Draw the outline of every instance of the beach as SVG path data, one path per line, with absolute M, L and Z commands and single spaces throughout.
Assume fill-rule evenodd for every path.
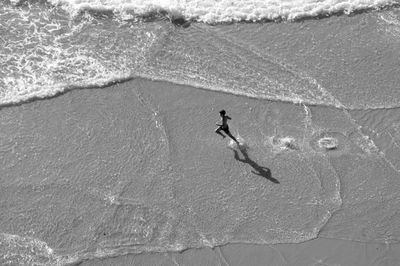
M 11 43 L 2 38 L 6 45 L 1 54 L 5 60 L 1 74 L 0 145 L 0 188 L 2 215 L 0 219 L 0 265 L 333 265 L 400 265 L 400 191 L 400 111 L 399 74 L 400 13 L 396 5 L 380 10 L 368 9 L 348 14 L 344 10 L 312 16 L 308 13 L 294 21 L 282 13 L 279 20 L 272 20 L 267 16 L 255 21 L 230 22 L 210 21 L 210 15 L 187 20 L 184 28 L 156 16 L 144 22 L 112 16 L 103 9 L 88 8 L 71 21 L 63 8 L 57 9 L 49 3 L 29 3 L 26 7 L 4 4 L 0 19 L 8 27 L 14 27 L 5 20 L 7 14 L 20 8 L 21 21 L 52 21 L 56 24 L 34 30 L 33 37 L 25 38 L 23 47 L 12 48 Z M 214 134 L 223 108 L 232 119 L 229 123 L 231 132 L 241 144 Z M 8 36 L 17 38 L 20 31 L 17 26 Z M 20 27 L 28 32 L 36 27 Z
M 94 260 L 81 265 L 180 265 L 288 265 L 376 265 L 398 265 L 398 247 L 384 245 L 380 244 L 370 244 L 319 238 L 299 244 L 254 245 L 238 244 L 232 244 L 212 249 L 208 248 L 204 248 L 197 250 L 189 250 L 181 253 L 130 255 L 102 260 Z
M 42 100 L 2 110 L 3 120 L 11 131 L 20 130 L 16 138 L 12 138 L 4 148 L 12 149 L 16 157 L 2 156 L 6 163 L 2 176 L 29 176 L 29 182 L 16 177 L 3 185 L 2 195 L 9 193 L 19 195 L 18 200 L 7 207 L 13 209 L 3 221 L 14 220 L 5 230 L 15 236 L 22 226 L 30 224 L 32 233 L 42 232 L 48 247 L 57 247 L 57 254 L 47 252 L 43 245 L 27 239 L 20 239 L 3 243 L 8 247 L 15 245 L 22 254 L 31 246 L 38 248 L 48 261 L 69 262 L 82 261 L 91 265 L 149 265 L 154 260 L 172 266 L 175 259 L 179 265 L 204 265 L 205 260 L 214 266 L 220 263 L 219 253 L 231 265 L 290 265 L 309 265 L 313 259 L 327 259 L 340 265 L 367 265 L 375 260 L 380 265 L 396 265 L 399 261 L 396 237 L 399 233 L 396 223 L 397 204 L 396 173 L 376 151 L 354 145 L 363 138 L 343 111 L 324 107 L 310 107 L 307 112 L 301 104 L 277 103 L 179 86 L 168 83 L 147 81 L 139 79 L 101 89 L 74 90 L 51 100 Z M 208 118 L 224 106 L 229 106 L 232 118 L 232 133 L 240 128 L 240 136 L 248 146 L 248 159 L 228 140 L 209 134 L 216 127 Z M 339 141 L 338 148 L 331 150 L 319 147 L 316 141 L 324 135 L 335 136 Z M 33 253 L 26 262 L 31 262 L 41 258 Z M 289 139 L 293 145 L 287 146 L 281 139 Z M 143 145 L 139 138 L 148 140 L 149 146 Z M 257 131 L 266 134 L 261 138 L 254 135 Z M 69 255 L 72 250 L 76 250 L 77 258 Z M 260 172 L 260 167 L 268 167 L 268 172 Z M 25 221 L 34 217 L 34 225 Z M 22 211 L 18 212 L 17 206 L 24 206 Z M 130 252 L 141 254 L 129 256 Z

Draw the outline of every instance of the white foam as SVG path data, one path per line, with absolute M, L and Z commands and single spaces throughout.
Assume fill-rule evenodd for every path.
M 30 237 L 26 237 L 2 233 L 0 235 L 0 253 L 2 261 L 7 263 L 7 265 L 53 265 L 62 264 L 61 258 L 54 254 L 54 251 L 44 242 L 34 238 Z
M 141 15 L 145 15 L 161 11 L 165 11 L 174 16 L 183 16 L 187 19 L 191 19 L 203 22 L 212 23 L 239 21 L 252 21 L 284 19 L 293 20 L 305 17 L 312 17 L 341 12 L 348 13 L 358 10 L 374 8 L 378 8 L 396 3 L 394 0 L 279 0 L 281 1 L 273 0 L 223 0 L 219 1 L 211 0 L 188 0 L 184 1 L 172 0 L 47 0 L 53 4 L 65 6 L 70 11 L 75 12 L 84 9 L 123 11 L 132 11 L 136 14 Z
M 162 34 L 156 31 L 152 33 L 146 30 L 129 31 L 130 41 L 129 49 L 125 49 L 125 44 L 114 44 L 100 28 L 93 27 L 93 34 L 85 28 L 91 26 L 92 17 L 88 14 L 79 24 L 74 24 L 67 18 L 60 20 L 51 19 L 52 10 L 43 9 L 41 15 L 36 12 L 21 12 L 11 7 L 6 13 L 15 13 L 12 20 L 6 20 L 5 26 L 12 32 L 17 33 L 24 29 L 25 33 L 11 35 L 13 42 L 8 42 L 8 47 L 4 47 L 4 66 L 0 78 L 0 105 L 19 103 L 30 99 L 51 97 L 70 89 L 98 86 L 103 86 L 134 77 L 140 77 L 186 85 L 209 90 L 220 91 L 251 97 L 279 101 L 333 106 L 343 108 L 341 104 L 312 78 L 305 76 L 270 58 L 254 54 L 256 64 L 238 58 L 238 64 L 250 64 L 248 68 L 266 63 L 281 71 L 289 71 L 288 79 L 282 78 L 283 75 L 272 75 L 261 68 L 243 74 L 239 68 L 235 71 L 222 65 L 218 66 L 218 70 L 222 70 L 221 76 L 228 77 L 215 79 L 212 75 L 202 73 L 194 74 L 186 69 L 197 69 L 198 63 L 190 59 L 195 56 L 188 56 L 188 60 L 183 62 L 180 69 L 158 60 L 153 64 L 146 56 L 148 51 Z M 355 10 L 361 7 L 375 7 L 393 1 L 383 0 L 345 1 L 341 0 L 320 2 L 308 0 L 258 1 L 252 0 L 231 2 L 223 0 L 218 2 L 209 1 L 189 0 L 183 3 L 177 1 L 133 0 L 47 0 L 75 13 L 83 9 L 112 10 L 129 16 L 120 16 L 128 18 L 136 14 L 147 14 L 158 11 L 168 11 L 170 15 L 183 15 L 189 18 L 212 23 L 217 22 L 240 20 L 253 20 L 282 17 L 288 19 L 297 18 L 305 10 L 310 13 L 317 5 L 324 5 L 319 11 L 334 10 L 333 6 L 351 7 Z M 245 85 L 223 73 L 247 76 Z M 108 44 L 111 49 L 98 49 L 93 43 Z M 171 51 L 168 55 L 172 62 L 182 59 Z M 251 78 L 258 85 L 249 89 L 245 86 Z M 88 44 L 76 41 L 86 35 Z M 264 74 L 262 80 L 256 75 L 250 74 L 259 72 Z M 291 86 L 300 80 L 302 86 Z M 19 47 L 14 47 L 13 43 L 18 43 Z M 13 0 L 14 5 L 20 0 Z M 19 46 L 24 46 L 22 53 Z
M 228 146 L 233 149 L 237 147 L 245 149 L 249 148 L 248 147 L 248 145 L 242 137 L 237 133 L 235 137 L 238 140 L 239 144 L 237 144 L 234 140 L 230 139 Z
M 324 148 L 329 150 L 336 149 L 338 146 L 338 140 L 336 138 L 330 137 L 324 137 L 318 140 L 319 147 Z
M 113 69 L 109 69 L 98 61 L 93 58 L 82 56 L 75 56 L 70 59 L 60 60 L 56 60 L 53 62 L 48 62 L 51 60 L 45 60 L 42 65 L 48 65 L 40 71 L 32 72 L 28 75 L 23 75 L 15 77 L 9 76 L 2 79 L 7 89 L 1 94 L 1 99 L 0 104 L 13 104 L 30 100 L 36 98 L 44 98 L 51 97 L 75 87 L 82 87 L 82 88 L 95 86 L 99 87 L 127 79 L 131 76 L 129 71 L 124 72 Z M 56 70 L 61 69 L 68 69 L 69 66 L 77 63 L 81 62 L 80 76 L 73 73 L 68 76 L 68 80 L 64 81 L 55 81 L 53 75 Z
M 104 86 L 129 79 L 132 75 L 132 69 L 140 63 L 141 53 L 145 53 L 146 44 L 151 45 L 153 36 L 146 32 L 137 33 L 135 37 L 140 39 L 136 42 L 138 47 L 134 45 L 128 51 L 114 52 L 112 60 L 104 60 L 110 53 L 105 55 L 93 48 L 93 44 L 99 43 L 112 46 L 114 44 L 113 39 L 109 42 L 107 36 L 101 36 L 102 30 L 81 33 L 82 29 L 91 23 L 91 18 L 86 18 L 78 24 L 69 23 L 68 18 L 56 20 L 52 17 L 52 10 L 44 9 L 32 11 L 21 12 L 17 9 L 9 7 L 4 13 L 0 13 L 0 19 L 2 14 L 12 14 L 12 19 L 1 19 L 0 23 L 9 29 L 7 40 L 0 51 L 3 55 L 2 70 L 0 74 L 0 105 L 15 104 L 37 98 L 44 98 L 51 97 L 74 88 L 80 88 Z M 80 34 L 87 34 L 93 42 L 88 44 L 78 41 Z M 107 52 L 111 49 L 103 49 Z
M 269 137 L 266 143 L 266 144 L 271 146 L 274 153 L 280 153 L 286 151 L 298 150 L 299 146 L 296 139 L 294 137 L 288 136 L 280 137 L 282 136 L 272 136 L 270 137 Z

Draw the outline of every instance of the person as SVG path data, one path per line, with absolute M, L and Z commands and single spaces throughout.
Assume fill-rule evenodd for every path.
M 229 128 L 227 121 L 232 119 L 230 118 L 232 117 L 227 116 L 225 110 L 222 110 L 219 112 L 222 120 L 222 124 L 215 124 L 219 126 L 215 131 L 216 133 L 220 135 L 224 138 L 225 138 L 225 135 L 220 131 L 223 131 L 238 144 L 239 144 L 238 140 L 230 133 Z

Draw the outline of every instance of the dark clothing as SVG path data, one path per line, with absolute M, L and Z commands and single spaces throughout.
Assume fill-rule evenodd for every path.
M 227 134 L 230 134 L 229 127 L 228 125 L 223 126 L 225 125 L 219 126 L 219 128 Z
M 229 116 L 225 115 L 225 112 L 220 112 L 220 113 L 222 120 L 222 125 L 220 124 L 216 124 L 219 126 L 216 130 L 215 132 L 220 135 L 224 138 L 225 138 L 225 135 L 220 132 L 221 130 L 225 132 L 227 136 L 228 135 L 231 138 L 237 143 L 239 144 L 239 143 L 235 137 L 230 133 L 229 128 L 227 122 L 227 120 L 231 120 L 231 118 Z

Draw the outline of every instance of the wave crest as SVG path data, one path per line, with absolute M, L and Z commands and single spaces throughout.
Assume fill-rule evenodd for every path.
M 214 0 L 188 0 L 184 1 L 170 0 L 46 0 L 50 3 L 57 6 L 61 6 L 67 10 L 72 14 L 76 14 L 85 10 L 104 11 L 108 12 L 111 11 L 124 14 L 126 18 L 130 19 L 136 16 L 145 17 L 154 17 L 154 14 L 166 15 L 168 17 L 182 17 L 187 20 L 191 20 L 208 23 L 221 23 L 242 21 L 285 20 L 296 20 L 308 17 L 315 17 L 328 16 L 332 14 L 343 13 L 348 14 L 357 11 L 373 9 L 377 9 L 396 4 L 400 4 L 395 0 L 279 0 L 241 0 L 237 1 L 225 0 L 218 1 Z M 19 3 L 27 0 L 10 0 L 15 4 Z

